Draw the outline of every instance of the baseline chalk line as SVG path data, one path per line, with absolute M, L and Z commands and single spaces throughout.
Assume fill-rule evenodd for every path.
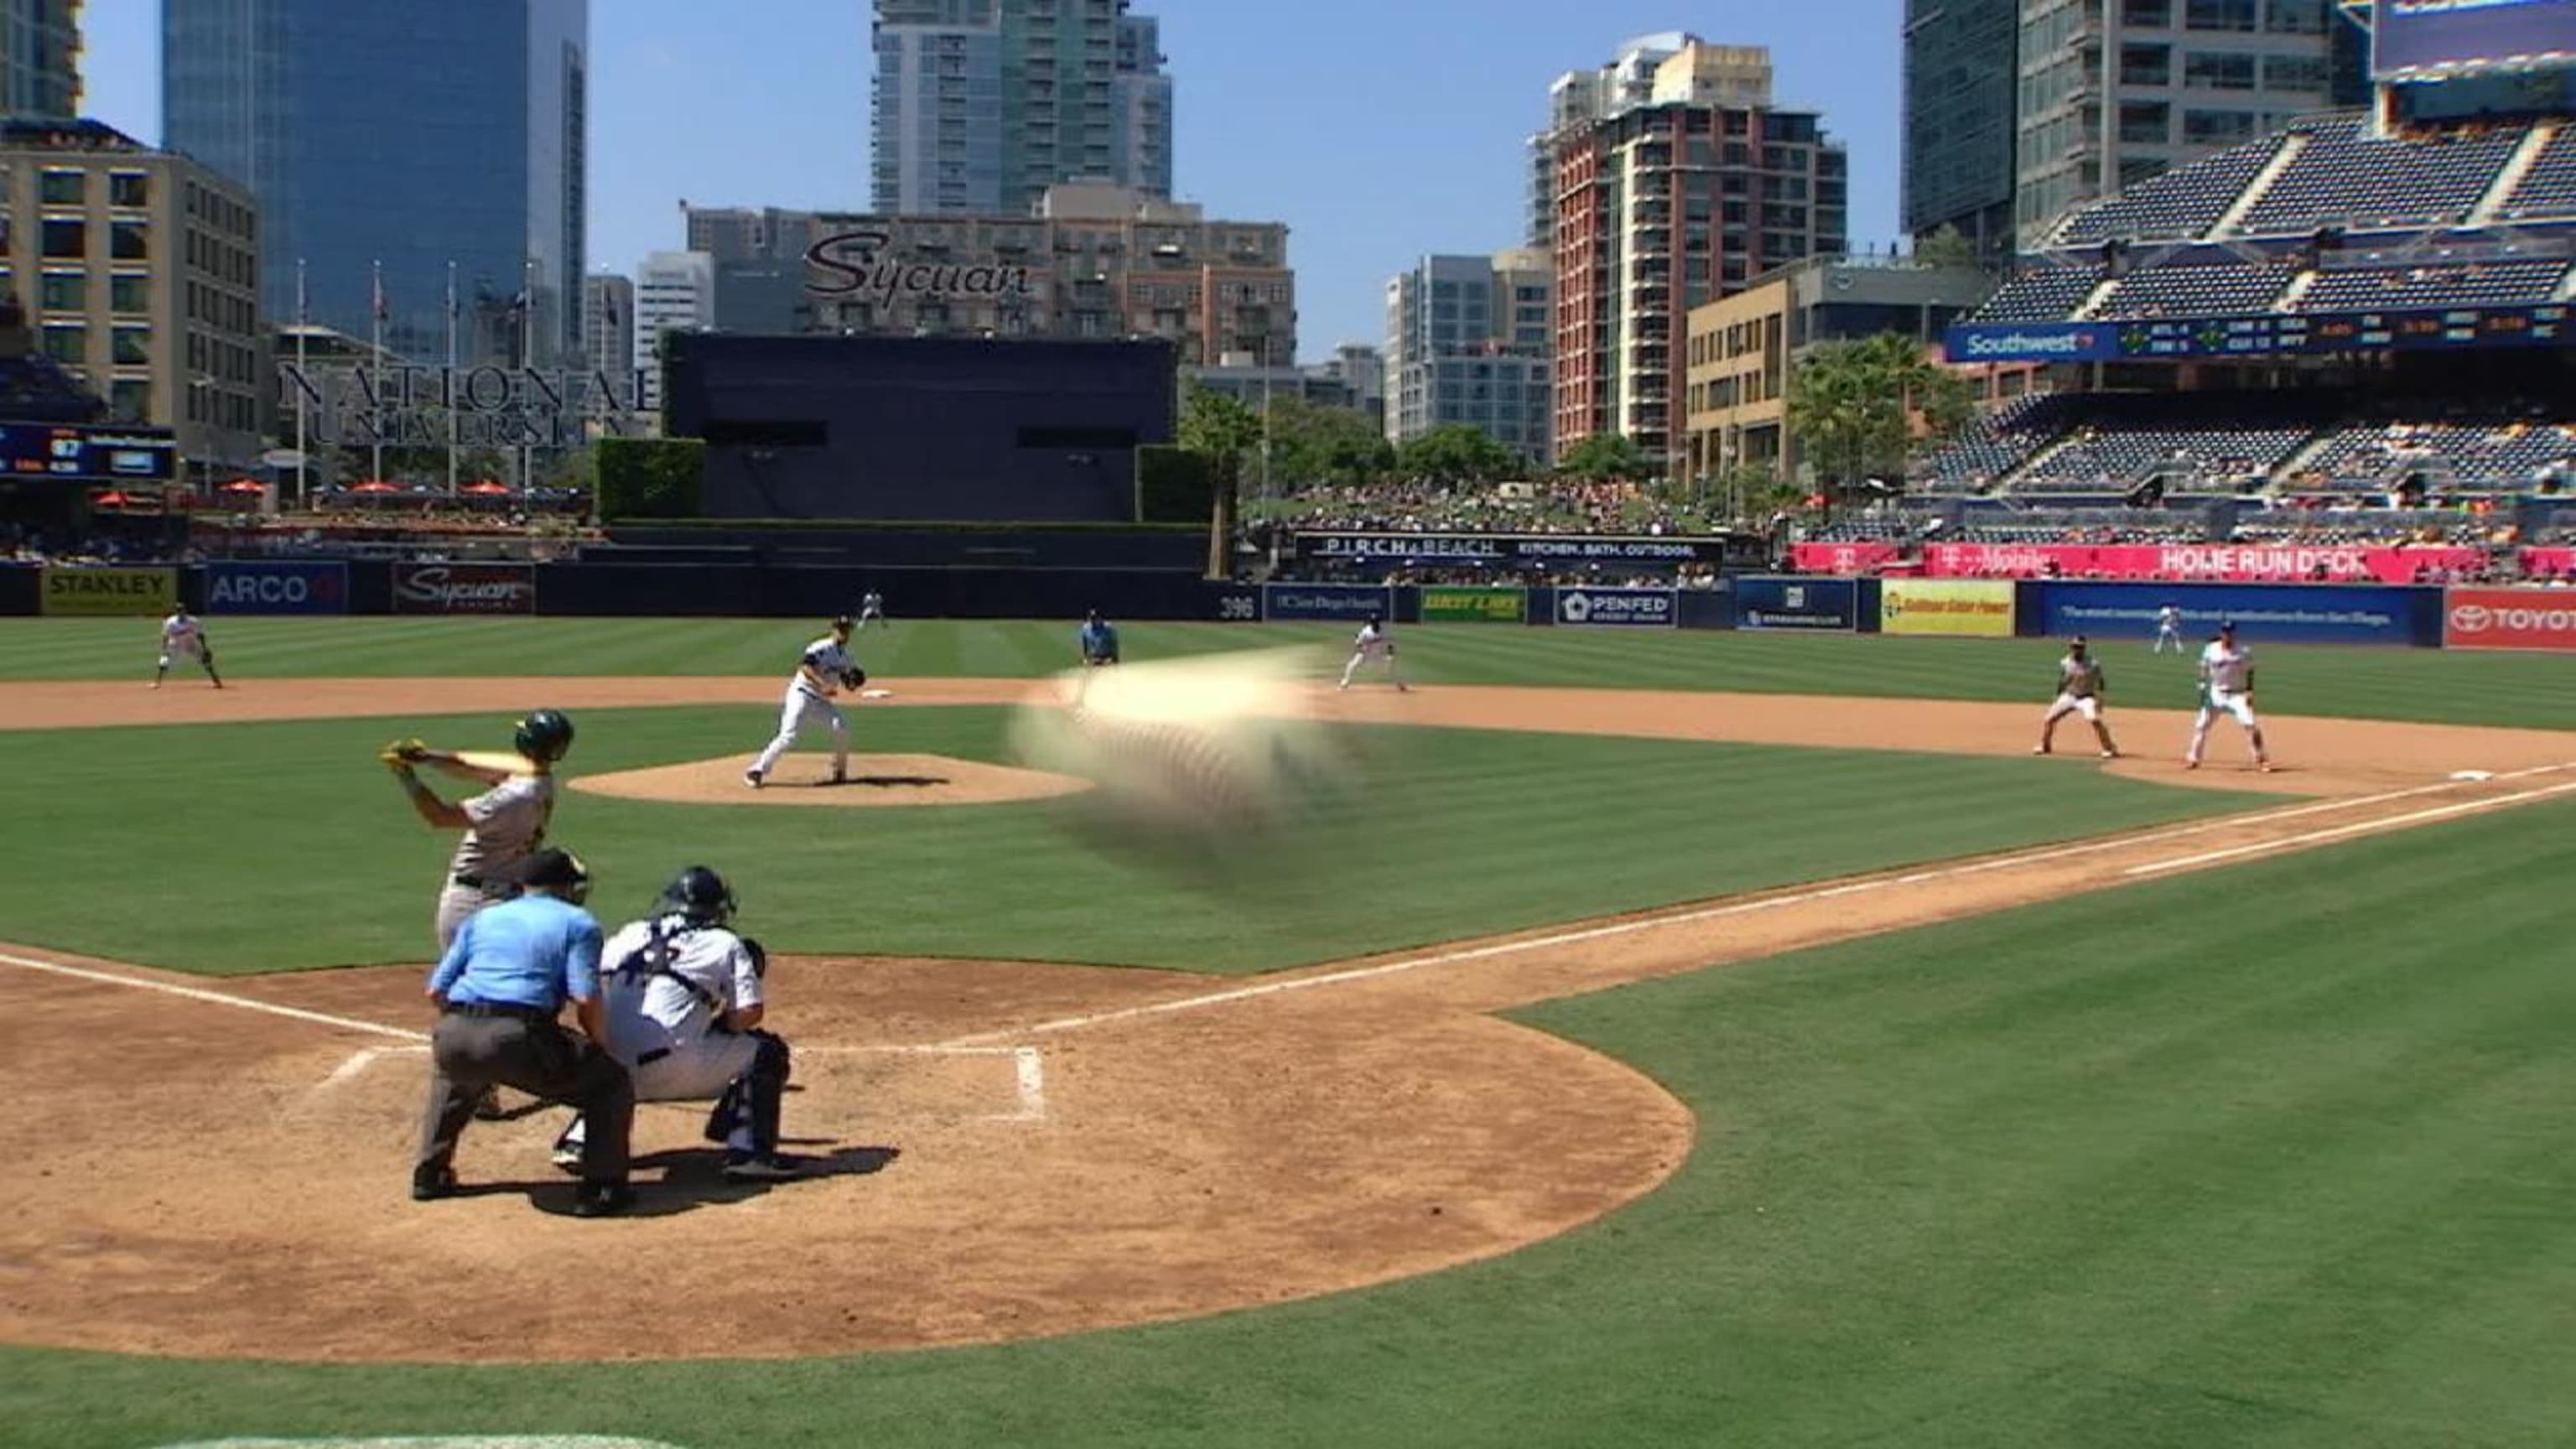
M 140 989 L 284 1018 L 414 1041 L 427 1042 L 429 1033 L 263 1001 L 209 989 L 138 978 L 0 952 L 0 964 L 106 984 Z
M 2235 859 L 2240 859 L 2341 838 L 2379 832 L 2495 809 L 2527 801 L 2576 792 L 2576 784 L 2563 784 L 2323 829 L 2271 841 L 2254 843 L 2142 864 L 2128 868 L 2123 874 L 2132 877 L 2152 875 Z
M 1979 860 L 1670 913 L 1314 975 L 1259 984 L 1174 1000 L 1051 1020 L 952 1039 L 948 1045 L 963 1046 L 1027 1036 L 1057 1034 L 1126 1021 L 1197 1010 L 1268 996 L 1403 974 L 1425 968 L 1572 945 L 1972 876 L 2248 827 L 2264 825 L 2454 791 L 2464 782 L 2446 782 L 2211 819 L 2163 829 L 2067 845 L 2040 847 Z M 2496 780 L 2522 779 L 2576 769 L 2576 761 L 2500 773 Z

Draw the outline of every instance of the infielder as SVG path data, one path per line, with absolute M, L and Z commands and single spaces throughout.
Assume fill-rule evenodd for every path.
M 2040 739 L 2032 752 L 2037 755 L 2052 754 L 2054 733 L 2060 721 L 2069 714 L 2080 714 L 2093 729 L 2104 760 L 2118 757 L 2118 751 L 2100 711 L 2107 680 L 2103 666 L 2089 655 L 2086 638 L 2077 635 L 2070 641 L 2067 654 L 2059 661 L 2055 698 L 2044 717 Z
M 1353 653 L 1345 668 L 1338 688 L 1347 691 L 1363 664 L 1374 660 L 1383 662 L 1388 678 L 1400 692 L 1410 689 L 1403 679 L 1397 662 L 1395 645 L 1381 615 L 1372 613 L 1355 636 Z
M 1120 656 L 1119 638 L 1115 627 L 1104 619 L 1097 610 L 1090 610 L 1078 633 L 1077 641 L 1081 664 L 1085 667 L 1118 665 Z
M 2167 641 L 2172 644 L 2177 656 L 2187 652 L 2182 636 L 2183 616 L 2178 606 L 2169 603 L 2161 606 L 2157 618 L 2158 633 L 2150 653 L 2161 654 Z
M 890 623 L 884 611 L 884 602 L 881 594 L 873 589 L 863 595 L 855 628 L 862 629 L 872 620 L 882 628 L 890 628 Z
M 2197 668 L 2202 692 L 2184 765 L 2186 769 L 2199 769 L 2208 731 L 2220 712 L 2234 716 L 2246 733 L 2258 771 L 2272 771 L 2263 733 L 2250 701 L 2254 688 L 2254 667 L 2249 648 L 2238 646 L 2234 624 L 2226 621 L 2203 650 Z
M 784 1039 L 757 1028 L 764 1015 L 765 950 L 729 928 L 739 906 L 728 884 L 712 868 L 693 866 L 681 871 L 664 890 L 647 918 L 627 924 L 608 940 L 600 957 L 607 1051 L 630 1070 L 637 1102 L 714 1100 L 705 1135 L 727 1147 L 724 1174 L 733 1180 L 769 1180 L 797 1176 L 802 1164 L 778 1152 L 782 1102 L 790 1074 L 790 1051 Z M 579 1168 L 587 1135 L 578 1115 L 553 1147 L 557 1167 Z
M 189 613 L 183 604 L 177 604 L 162 623 L 160 651 L 152 687 L 159 690 L 175 658 L 184 656 L 197 660 L 217 690 L 224 687 L 216 668 L 209 641 L 201 623 Z
M 791 678 L 786 689 L 778 733 L 745 772 L 745 783 L 758 790 L 780 757 L 796 742 L 808 721 L 818 718 L 828 725 L 833 737 L 833 784 L 846 782 L 848 757 L 848 725 L 840 709 L 832 703 L 831 696 L 842 689 L 855 690 L 865 683 L 866 675 L 850 658 L 846 647 L 856 622 L 845 614 L 832 620 L 829 634 L 810 643 L 803 652 L 797 672 Z

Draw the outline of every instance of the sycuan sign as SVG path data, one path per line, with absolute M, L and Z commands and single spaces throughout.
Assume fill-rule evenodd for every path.
M 827 235 L 805 250 L 805 259 L 812 273 L 805 286 L 810 293 L 827 297 L 863 296 L 885 305 L 900 299 L 939 298 L 995 298 L 1025 296 L 1031 291 L 1028 267 L 997 262 L 927 262 L 896 259 L 886 254 L 893 241 L 891 234 L 880 230 L 856 230 Z

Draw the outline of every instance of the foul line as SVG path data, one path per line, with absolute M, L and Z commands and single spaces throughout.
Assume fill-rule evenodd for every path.
M 2309 832 L 2272 841 L 2255 843 L 2128 867 L 2124 874 L 2134 878 L 2269 853 L 2300 846 L 2479 812 L 2534 799 L 2576 792 L 2576 783 L 2531 790 Z
M 399 1038 L 408 1041 L 428 1041 L 428 1033 L 257 1000 L 224 992 L 145 979 L 0 953 L 0 963 L 79 979 L 146 990 L 296 1020 Z
M 1985 859 L 1641 918 L 1217 992 L 958 1037 L 947 1044 L 961 1046 L 1019 1037 L 1055 1034 L 1141 1018 L 1197 1010 L 1266 996 L 1397 975 L 1425 968 L 1582 943 L 2027 866 L 2211 833 L 2372 806 L 2456 789 L 2466 781 L 2448 782 L 2209 820 L 2178 827 L 2063 846 L 2044 847 Z M 2574 761 L 2497 774 L 2495 780 L 2522 779 L 2576 768 Z M 2395 822 L 2373 821 L 2323 834 L 2351 833 Z M 2409 819 L 2461 812 L 2462 806 L 2404 818 Z
M 875 1045 L 802 1045 L 793 1049 L 803 1055 L 871 1055 L 1006 1058 L 1012 1061 L 1016 1102 L 1013 1111 L 980 1115 L 963 1120 L 999 1122 L 1029 1122 L 1046 1120 L 1047 1104 L 1042 1052 L 1034 1046 L 961 1046 L 883 1044 Z M 390 1054 L 422 1052 L 429 1048 L 418 1045 L 358 1048 L 304 1095 L 309 1104 L 365 1073 L 378 1060 Z M 660 1105 L 659 1101 L 638 1103 L 642 1106 Z

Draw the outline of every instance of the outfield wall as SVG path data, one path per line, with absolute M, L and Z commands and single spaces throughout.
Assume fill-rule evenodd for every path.
M 44 567 L 0 565 L 0 615 L 150 616 L 177 597 L 207 616 L 283 615 L 824 617 L 852 609 L 864 591 L 882 591 L 893 618 L 1076 618 L 1095 607 L 1113 619 L 1317 623 L 1355 628 L 1374 614 L 1393 622 L 1623 631 L 1735 629 L 1780 633 L 1884 633 L 1903 636 L 2152 638 L 2164 606 L 2179 608 L 2186 637 L 2197 641 L 2232 619 L 2251 641 L 2576 652 L 2576 588 L 2009 580 L 1745 575 L 1710 588 L 1303 583 L 1235 584 L 1170 570 L 855 567 L 706 562 L 547 563 L 276 559 L 180 566 Z

